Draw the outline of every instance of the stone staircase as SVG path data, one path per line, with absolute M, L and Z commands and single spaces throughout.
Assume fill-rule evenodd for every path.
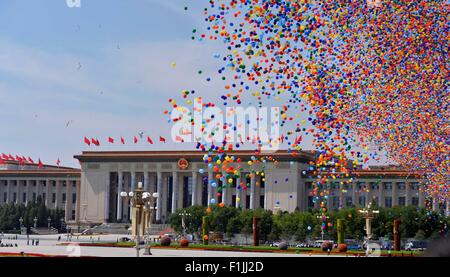
M 53 227 L 49 228 L 51 229 L 45 228 L 35 228 L 31 227 L 30 229 L 32 234 L 42 235 L 57 234 L 58 234 L 58 230 Z
M 131 233 L 131 231 L 127 230 L 131 227 L 131 223 L 104 223 L 99 225 L 98 225 L 90 229 L 91 230 L 93 234 L 122 234 L 126 235 Z
M 89 229 L 94 234 L 120 234 L 127 235 L 131 234 L 131 230 L 128 230 L 132 227 L 130 223 L 104 223 Z M 167 233 L 173 233 L 173 231 L 168 224 L 152 224 L 148 231 L 148 235 L 156 236 L 163 235 Z M 128 225 L 128 229 L 126 228 Z

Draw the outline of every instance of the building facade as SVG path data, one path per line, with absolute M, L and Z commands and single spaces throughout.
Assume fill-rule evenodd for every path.
M 308 171 L 310 162 L 314 160 L 314 155 L 307 151 L 294 156 L 286 151 L 281 151 L 271 154 L 278 162 L 265 164 L 264 169 L 242 163 L 243 173 L 240 178 L 234 178 L 232 186 L 227 186 L 219 196 L 217 188 L 221 185 L 215 174 L 202 159 L 206 152 L 194 151 L 142 151 L 138 152 L 85 152 L 74 157 L 81 163 L 80 220 L 86 223 L 125 222 L 130 219 L 130 203 L 119 196 L 121 191 L 129 192 L 135 189 L 138 183 L 142 181 L 145 191 L 158 192 L 157 209 L 153 221 L 159 223 L 166 223 L 170 214 L 180 209 L 195 205 L 207 206 L 211 203 L 222 203 L 246 209 L 262 208 L 276 211 L 280 210 L 291 212 L 295 210 L 306 211 L 319 207 L 319 200 L 313 193 L 315 177 Z M 352 182 L 348 182 L 349 178 L 334 180 L 327 185 L 328 195 L 327 206 L 330 211 L 349 206 L 364 207 L 370 201 L 375 201 L 382 207 L 390 207 L 398 205 L 412 205 L 423 208 L 428 204 L 435 210 L 441 209 L 449 211 L 449 205 L 440 206 L 431 199 L 426 199 L 424 192 L 420 190 L 420 177 L 398 169 L 380 168 L 372 170 L 356 170 Z M 254 156 L 254 151 L 233 151 L 226 154 L 247 160 Z M 250 184 L 249 189 L 238 190 L 236 185 L 242 182 Z M 214 189 L 210 184 L 213 179 L 219 185 Z M 257 172 L 250 178 L 244 177 L 251 172 Z
M 77 222 L 79 218 L 78 212 L 79 206 L 80 177 L 81 173 L 79 169 L 64 167 L 60 167 L 45 165 L 41 167 L 36 164 L 30 164 L 22 165 L 16 161 L 4 161 L 0 166 L 0 205 L 7 203 L 23 204 L 26 205 L 31 202 L 36 202 L 39 196 L 48 208 L 65 210 L 65 222 Z
M 314 160 L 314 155 L 310 152 L 301 152 L 294 156 L 286 151 L 278 151 L 271 154 L 278 162 L 261 163 L 250 166 L 244 162 L 239 165 L 243 168 L 239 177 L 232 177 L 234 181 L 218 194 L 221 182 L 217 177 L 217 172 L 213 172 L 203 160 L 205 152 L 195 151 L 132 151 L 94 152 L 90 151 L 74 156 L 80 163 L 82 169 L 31 164 L 22 165 L 14 161 L 4 161 L 0 166 L 0 205 L 7 203 L 26 204 L 41 197 L 48 208 L 58 208 L 65 211 L 65 221 L 72 224 L 92 225 L 110 222 L 129 222 L 131 211 L 129 200 L 120 197 L 120 191 L 132 192 L 140 181 L 147 192 L 158 192 L 157 209 L 152 221 L 158 223 L 167 223 L 170 214 L 180 209 L 195 205 L 207 206 L 212 203 L 222 203 L 244 209 L 253 209 L 262 208 L 274 211 L 308 211 L 319 208 L 321 199 L 314 194 L 317 178 L 310 170 L 310 162 Z M 351 176 L 333 179 L 320 189 L 327 191 L 327 210 L 337 210 L 344 207 L 365 207 L 369 201 L 374 201 L 381 207 L 405 206 L 430 207 L 434 210 L 450 214 L 450 201 L 439 203 L 426 196 L 422 189 L 420 176 L 391 167 L 380 167 L 369 170 L 360 170 L 352 171 Z M 255 153 L 251 151 L 235 151 L 226 153 L 247 162 Z M 242 183 L 250 185 L 242 189 L 236 188 Z M 216 188 L 211 185 L 212 181 L 217 183 Z M 250 178 L 246 173 L 253 173 Z

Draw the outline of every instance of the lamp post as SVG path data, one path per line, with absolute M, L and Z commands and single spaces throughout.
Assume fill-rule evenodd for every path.
M 319 215 L 315 217 L 322 220 L 321 233 L 321 238 L 322 242 L 324 240 L 324 236 L 325 232 L 326 224 L 327 219 L 329 219 L 329 216 L 323 215 Z M 324 225 L 325 223 L 325 227 Z
M 38 228 L 37 227 L 37 224 L 38 218 L 35 216 L 33 220 L 34 222 L 34 229 Z
M 50 230 L 51 221 L 51 217 L 49 217 L 47 218 L 48 226 L 48 230 Z
M 21 216 L 19 220 L 20 226 L 20 230 L 22 230 L 23 222 L 24 221 L 22 217 Z
M 148 238 L 148 234 L 145 234 L 151 224 L 152 214 L 155 209 L 156 200 L 159 196 L 158 192 L 152 194 L 146 191 L 144 191 L 142 182 L 138 182 L 137 188 L 133 191 L 128 192 L 128 193 L 124 191 L 120 192 L 120 196 L 129 200 L 131 204 L 132 208 L 132 233 L 135 237 L 136 245 L 136 254 L 139 258 L 140 245 L 141 239 L 140 240 L 141 235 Z M 150 245 L 147 245 L 148 252 L 147 254 L 151 255 Z
M 186 236 L 187 232 L 186 231 L 187 227 L 186 226 L 186 218 L 187 216 L 191 216 L 191 214 L 186 212 L 184 209 L 183 211 L 178 214 L 180 215 L 182 220 L 183 236 Z
M 359 211 L 362 215 L 362 217 L 366 219 L 366 234 L 367 238 L 366 247 L 366 254 L 368 257 L 369 253 L 369 248 L 370 240 L 372 236 L 371 229 L 371 221 L 374 217 L 376 213 L 377 215 L 379 212 L 379 210 L 376 210 L 372 208 L 372 202 L 369 202 L 367 208 L 360 210 Z

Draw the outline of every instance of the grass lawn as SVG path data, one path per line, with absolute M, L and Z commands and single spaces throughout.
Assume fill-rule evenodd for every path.
M 242 251 L 269 252 L 275 252 L 298 253 L 304 253 L 325 254 L 327 253 L 318 248 L 288 248 L 288 250 L 281 250 L 277 247 L 265 246 L 243 246 L 221 245 L 211 245 L 195 244 L 191 244 L 187 247 L 182 249 L 191 249 L 225 251 Z M 129 242 L 122 242 L 100 243 L 102 242 L 86 243 L 82 245 L 100 246 L 121 247 L 134 247 L 135 243 L 131 241 Z M 421 255 L 422 252 L 418 251 L 390 251 L 391 256 L 416 256 Z M 345 253 L 339 253 L 336 248 L 330 253 L 335 254 L 339 254 L 364 255 L 366 251 L 358 250 L 350 250 Z M 176 249 L 183 248 L 178 245 L 174 243 L 169 246 L 162 246 L 157 243 L 152 243 L 151 246 L 155 248 L 171 248 Z M 385 250 L 381 250 L 381 256 L 389 256 L 389 251 Z

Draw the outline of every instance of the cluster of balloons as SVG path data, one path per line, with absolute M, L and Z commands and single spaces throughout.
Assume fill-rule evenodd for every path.
M 281 127 L 292 121 L 297 126 L 276 140 L 287 141 L 292 153 L 300 150 L 298 140 L 303 135 L 312 135 L 316 158 L 311 164 L 308 173 L 317 177 L 313 194 L 319 199 L 322 209 L 326 209 L 330 182 L 339 178 L 347 179 L 352 183 L 352 172 L 372 160 L 378 161 L 382 152 L 387 153 L 388 158 L 409 170 L 424 176 L 426 193 L 444 201 L 449 197 L 450 141 L 450 94 L 448 89 L 449 69 L 448 49 L 449 26 L 448 22 L 449 6 L 445 0 L 386 0 L 364 1 L 338 0 L 286 0 L 282 1 L 248 0 L 210 1 L 210 7 L 203 10 L 208 31 L 200 35 L 194 28 L 192 39 L 222 41 L 227 47 L 228 52 L 214 54 L 212 58 L 224 61 L 218 72 L 227 81 L 221 99 L 226 106 L 230 101 L 242 106 L 246 95 L 253 96 L 260 106 L 266 101 L 279 101 L 281 108 Z M 227 143 L 225 139 L 221 145 L 198 143 L 197 148 L 211 151 L 204 159 L 217 172 L 224 170 L 230 176 L 240 174 L 240 168 L 226 167 L 227 163 L 240 162 L 226 155 L 226 151 L 239 146 Z M 225 125 L 215 126 L 214 130 L 237 127 Z M 185 90 L 182 97 L 187 98 L 192 92 Z M 255 147 L 261 147 L 261 141 L 256 138 Z M 217 105 L 217 103 L 203 103 L 205 107 Z M 298 113 L 306 116 L 300 122 Z M 175 101 L 171 99 L 172 107 L 177 108 Z M 227 177 L 218 174 L 224 183 Z M 309 123 L 313 128 L 305 128 Z M 205 120 L 202 127 L 209 123 Z

